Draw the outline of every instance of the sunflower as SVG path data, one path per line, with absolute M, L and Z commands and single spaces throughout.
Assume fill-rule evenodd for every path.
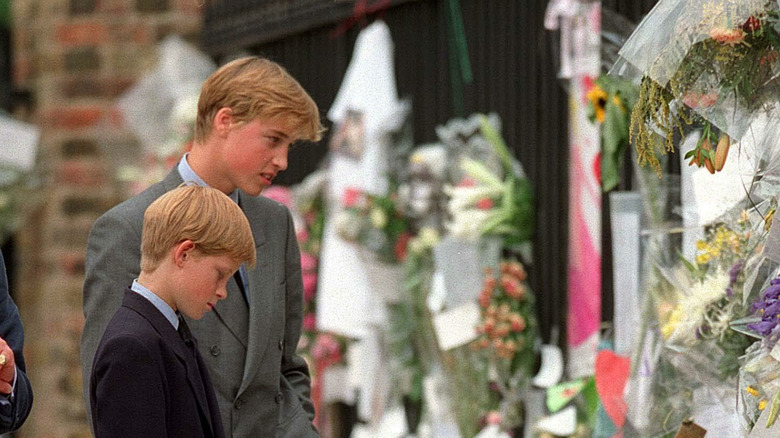
M 596 120 L 600 123 L 604 122 L 605 114 L 605 106 L 608 98 L 607 92 L 598 85 L 594 85 L 587 93 L 587 98 L 590 102 Z

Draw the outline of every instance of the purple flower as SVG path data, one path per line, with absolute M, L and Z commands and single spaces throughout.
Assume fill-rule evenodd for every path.
M 763 310 L 763 314 L 762 318 L 766 319 L 767 318 L 777 318 L 778 314 L 780 314 L 780 301 L 776 300 L 771 301 L 773 302 L 768 302 L 768 304 Z
M 780 324 L 780 290 L 780 278 L 775 278 L 770 281 L 770 286 L 762 293 L 762 298 L 751 305 L 751 309 L 761 317 L 761 321 L 749 324 L 746 327 L 766 337 L 775 332 Z
M 748 324 L 747 328 L 755 331 L 759 333 L 764 336 L 768 336 L 770 334 L 777 324 L 777 320 L 762 320 L 762 321 L 755 323 Z
M 740 259 L 731 267 L 729 271 L 730 281 L 731 284 L 736 283 L 738 277 L 742 271 L 743 267 L 744 261 Z
M 755 312 L 765 309 L 769 304 L 771 304 L 772 300 L 766 301 L 768 300 L 761 300 L 753 303 L 751 306 L 752 311 Z
M 768 288 L 766 290 L 763 295 L 764 300 L 778 299 L 780 296 L 780 284 L 775 284 L 777 285 L 772 285 Z

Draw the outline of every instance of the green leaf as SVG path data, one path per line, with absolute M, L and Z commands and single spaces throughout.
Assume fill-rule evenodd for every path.
M 780 413 L 780 390 L 773 397 L 767 421 L 766 427 L 768 428 L 774 425 L 777 418 Z

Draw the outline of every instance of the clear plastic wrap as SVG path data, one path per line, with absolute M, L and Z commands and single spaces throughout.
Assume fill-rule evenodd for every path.
M 759 112 L 771 111 L 775 106 L 780 88 L 777 80 L 780 67 L 778 54 L 777 2 L 765 0 L 662 0 L 647 15 L 619 52 L 620 57 L 611 70 L 612 75 L 635 77 L 638 72 L 670 91 L 672 96 L 734 138 L 739 139 Z

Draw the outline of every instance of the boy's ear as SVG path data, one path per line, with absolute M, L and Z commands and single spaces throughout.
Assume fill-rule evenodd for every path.
M 227 107 L 223 107 L 218 110 L 214 117 L 213 123 L 214 121 L 213 131 L 220 136 L 225 136 L 230 130 L 233 123 L 233 119 L 232 112 L 231 108 Z
M 185 261 L 192 257 L 192 252 L 195 248 L 194 242 L 188 239 L 186 239 L 178 243 L 174 248 L 174 261 L 177 266 L 181 267 Z

